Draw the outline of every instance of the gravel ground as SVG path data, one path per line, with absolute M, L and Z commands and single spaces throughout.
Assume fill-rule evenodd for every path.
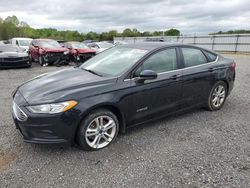
M 222 109 L 216 112 L 211 112 L 199 109 L 175 117 L 171 117 L 152 123 L 131 129 L 126 134 L 118 136 L 117 141 L 107 148 L 96 152 L 85 152 L 73 147 L 35 145 L 24 143 L 21 135 L 15 128 L 11 116 L 11 92 L 23 82 L 45 72 L 62 69 L 57 67 L 40 67 L 36 64 L 30 69 L 2 70 L 0 72 L 0 152 L 0 187 L 250 187 L 250 70 L 250 56 L 242 55 L 228 55 L 224 55 L 233 58 L 237 61 L 237 75 L 235 87 Z

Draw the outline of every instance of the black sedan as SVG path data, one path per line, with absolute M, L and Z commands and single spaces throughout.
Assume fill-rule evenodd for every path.
M 31 67 L 31 63 L 29 60 L 28 54 L 21 49 L 21 48 L 15 46 L 7 45 L 0 45 L 0 68 L 12 68 L 27 67 Z
M 26 142 L 35 143 L 78 143 L 83 150 L 97 150 L 105 147 L 114 141 L 119 132 L 124 132 L 129 127 L 160 118 L 175 113 L 193 108 L 204 107 L 212 111 L 220 110 L 234 85 L 236 64 L 233 60 L 225 58 L 215 52 L 189 45 L 158 43 L 143 43 L 118 46 L 105 51 L 90 59 L 80 66 L 41 75 L 20 86 L 13 94 L 13 115 L 16 126 L 22 134 Z

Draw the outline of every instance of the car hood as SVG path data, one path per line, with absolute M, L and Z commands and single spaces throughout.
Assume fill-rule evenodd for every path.
M 19 90 L 29 104 L 38 104 L 55 102 L 74 99 L 75 100 L 80 97 L 82 98 L 89 95 L 93 95 L 93 90 L 95 91 L 97 87 L 101 88 L 116 82 L 116 78 L 101 77 L 86 71 L 79 68 L 70 68 L 38 76 L 31 80 L 25 83 L 19 87 Z
M 95 53 L 96 51 L 97 50 L 89 49 L 75 49 L 80 53 Z
M 68 51 L 68 49 L 66 48 L 61 47 L 63 48 L 42 48 L 44 51 L 49 52 L 63 52 Z
M 28 56 L 27 53 L 23 52 L 1 52 L 0 54 L 0 58 L 11 58 L 20 57 L 24 57 Z

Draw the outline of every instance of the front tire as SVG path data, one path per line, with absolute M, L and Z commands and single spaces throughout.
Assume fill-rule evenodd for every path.
M 80 125 L 77 134 L 77 140 L 78 144 L 81 148 L 81 149 L 89 151 L 93 151 L 105 148 L 113 142 L 117 136 L 119 129 L 119 122 L 116 116 L 110 111 L 105 109 L 101 109 L 92 112 L 85 118 L 84 119 Z
M 48 66 L 48 63 L 46 63 L 43 56 L 39 56 L 38 60 L 40 65 L 43 66 Z
M 227 86 L 225 82 L 221 81 L 220 81 L 216 83 L 211 90 L 208 98 L 207 105 L 208 110 L 213 111 L 215 111 L 221 109 L 225 102 L 227 95 Z

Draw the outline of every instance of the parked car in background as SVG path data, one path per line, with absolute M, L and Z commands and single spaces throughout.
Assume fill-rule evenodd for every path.
M 167 115 L 195 108 L 205 107 L 212 111 L 220 110 L 234 86 L 236 65 L 234 61 L 208 50 L 190 45 L 148 42 L 150 43 L 139 43 L 117 46 L 101 53 L 88 60 L 82 65 L 42 75 L 18 87 L 13 96 L 13 115 L 16 126 L 24 136 L 25 141 L 33 143 L 74 143 L 76 140 L 81 148 L 87 150 L 96 150 L 104 148 L 114 141 L 119 131 L 124 133 L 126 128 L 164 117 Z
M 21 48 L 27 52 L 28 52 L 29 48 L 29 46 L 31 42 L 33 39 L 31 38 L 11 38 L 13 39 L 9 39 L 9 43 L 13 45 L 15 45 Z
M 29 57 L 27 53 L 22 50 L 24 49 L 22 49 L 17 46 L 10 45 L 8 44 L 3 44 L 5 45 L 0 45 L 0 68 L 10 68 L 27 67 L 31 67 L 31 62 L 29 61 Z
M 78 63 L 82 63 L 84 62 L 95 55 L 96 54 L 96 50 L 90 49 L 86 44 L 74 41 L 70 42 L 68 42 L 64 43 L 64 47 L 69 49 L 69 59 L 74 62 L 78 64 Z
M 115 44 L 113 45 L 123 45 L 128 44 L 128 42 L 122 41 L 117 41 L 113 43 Z
M 50 39 L 33 39 L 29 47 L 29 56 L 31 61 L 38 61 L 41 66 L 46 66 L 50 64 L 60 65 L 66 63 L 68 63 L 67 62 L 69 58 L 69 51 L 67 48 L 61 47 L 61 46 L 57 41 Z
M 86 40 L 82 41 L 83 43 L 87 44 L 97 42 L 96 40 Z
M 2 40 L 1 42 L 0 40 L 0 45 L 4 45 L 9 43 L 8 42 L 7 40 Z
M 60 47 L 64 47 L 64 43 L 67 41 L 63 40 L 57 40 L 57 42 L 62 46 Z
M 96 53 L 99 53 L 110 48 L 114 47 L 115 46 L 111 43 L 107 42 L 95 42 L 91 43 L 86 44 L 92 49 L 96 50 Z

